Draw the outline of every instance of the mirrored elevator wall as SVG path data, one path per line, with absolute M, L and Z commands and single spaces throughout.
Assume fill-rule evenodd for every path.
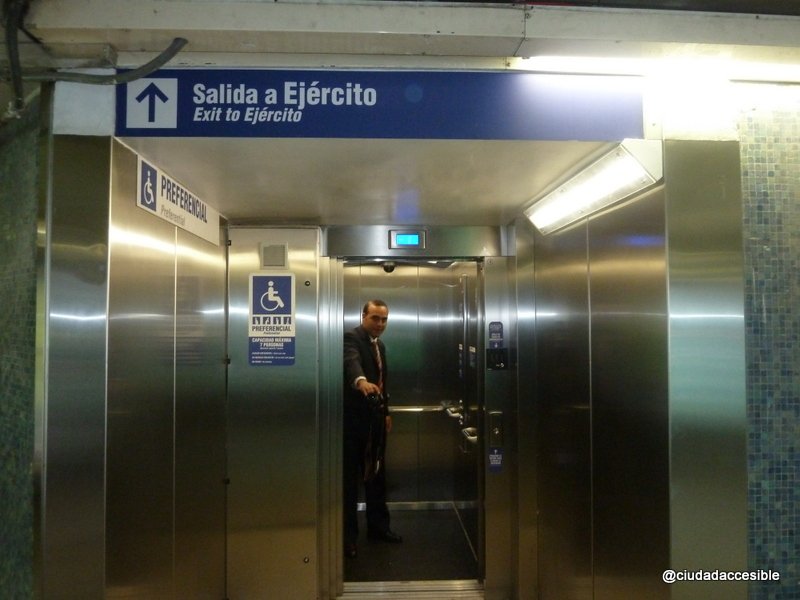
M 349 261 L 344 268 L 344 305 L 345 330 L 358 326 L 364 302 L 374 298 L 384 299 L 389 306 L 389 322 L 383 337 L 386 344 L 389 369 L 388 385 L 393 426 L 387 450 L 388 496 L 394 508 L 457 510 L 474 550 L 478 550 L 479 488 L 478 484 L 480 451 L 477 439 L 480 397 L 478 378 L 478 263 L 474 261 L 431 260 L 402 263 L 385 269 L 382 263 Z
M 531 556 L 538 576 L 538 594 L 520 588 L 520 598 L 571 600 L 663 599 L 746 598 L 746 586 L 740 583 L 721 584 L 712 591 L 701 583 L 666 586 L 661 579 L 665 569 L 746 569 L 746 477 L 741 210 L 737 143 L 729 142 L 668 142 L 664 146 L 664 184 L 616 207 L 550 235 L 540 235 L 521 219 L 517 224 L 518 298 L 532 310 L 520 305 L 521 331 L 532 335 L 520 338 L 520 428 L 531 427 L 534 440 L 521 442 L 520 503 L 520 537 L 538 537 L 538 546 Z M 534 509 L 538 520 L 525 518 Z

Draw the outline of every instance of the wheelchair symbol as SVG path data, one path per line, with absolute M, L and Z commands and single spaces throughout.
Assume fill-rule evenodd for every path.
M 147 180 L 143 187 L 143 195 L 144 203 L 149 206 L 154 205 L 155 199 L 153 194 L 152 183 L 150 177 L 151 174 L 148 170 L 147 176 Z
M 271 312 L 284 307 L 284 303 L 277 292 L 274 288 L 274 281 L 268 281 L 268 287 L 266 293 L 263 294 L 260 299 L 260 303 L 263 309 L 269 312 Z

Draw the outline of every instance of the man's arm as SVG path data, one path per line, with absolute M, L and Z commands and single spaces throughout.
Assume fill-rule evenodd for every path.
M 343 356 L 344 362 L 344 371 L 345 383 L 351 386 L 356 387 L 357 379 L 362 378 L 366 379 L 361 361 L 361 356 L 359 348 L 359 342 L 354 332 L 346 332 L 344 335 Z
M 362 362 L 362 358 L 360 347 L 362 343 L 358 338 L 355 332 L 346 332 L 344 336 L 343 356 L 344 360 L 344 372 L 345 382 L 349 385 L 357 389 L 365 396 L 372 394 L 380 394 L 380 388 L 374 383 L 369 381 L 366 376 Z

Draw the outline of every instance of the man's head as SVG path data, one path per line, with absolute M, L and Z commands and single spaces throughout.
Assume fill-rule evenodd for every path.
M 362 318 L 361 322 L 363 327 L 371 337 L 378 337 L 382 334 L 386 327 L 388 318 L 388 305 L 382 300 L 374 299 L 367 302 L 362 309 Z

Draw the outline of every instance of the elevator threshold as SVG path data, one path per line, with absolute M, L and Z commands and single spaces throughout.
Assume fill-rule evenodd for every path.
M 436 581 L 398 581 L 376 582 L 344 582 L 344 594 L 338 598 L 345 600 L 367 600 L 376 599 L 403 600 L 422 600 L 426 599 L 437 600 L 463 599 L 484 600 L 483 586 L 478 580 L 438 580 Z

